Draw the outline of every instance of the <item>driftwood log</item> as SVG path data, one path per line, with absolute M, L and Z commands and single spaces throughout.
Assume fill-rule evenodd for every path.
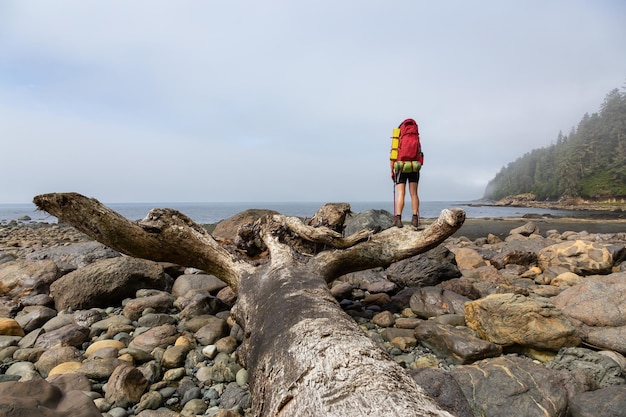
M 278 214 L 267 215 L 248 227 L 240 247 L 249 247 L 252 240 L 263 246 L 264 258 L 254 258 L 231 242 L 218 242 L 202 227 L 180 212 L 169 209 L 153 209 L 142 221 L 132 222 L 93 199 L 74 193 L 55 193 L 36 196 L 33 201 L 37 206 L 107 246 L 131 256 L 199 268 L 220 278 L 239 295 L 232 312 L 246 334 L 238 356 L 250 373 L 250 385 L 254 416 L 451 416 L 436 404 L 414 380 L 363 332 L 353 319 L 344 312 L 329 291 L 329 282 L 346 273 L 382 266 L 422 253 L 438 245 L 462 226 L 465 218 L 463 209 L 446 209 L 426 230 L 416 231 L 409 227 L 388 229 L 375 235 L 366 230 L 344 238 L 339 231 L 349 206 L 342 204 L 324 206 L 308 224 L 297 218 Z M 297 250 L 296 241 L 310 244 L 308 252 Z

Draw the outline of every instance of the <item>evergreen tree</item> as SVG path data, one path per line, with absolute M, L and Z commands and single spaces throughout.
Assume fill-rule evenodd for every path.
M 502 168 L 488 184 L 484 198 L 499 199 L 509 195 L 525 193 L 534 193 L 539 200 L 556 199 L 566 196 L 578 196 L 589 198 L 626 197 L 626 93 L 614 88 L 605 98 L 598 113 L 584 115 L 576 128 L 572 128 L 570 134 L 566 136 L 560 131 L 554 144 L 547 147 L 533 150 Z

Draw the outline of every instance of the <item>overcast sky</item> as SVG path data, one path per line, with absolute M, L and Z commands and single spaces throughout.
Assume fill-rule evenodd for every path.
M 391 129 L 408 117 L 418 120 L 425 157 L 419 194 L 424 201 L 472 200 L 482 197 L 486 184 L 501 168 L 532 149 L 550 145 L 562 130 L 566 135 L 586 113 L 597 112 L 608 91 L 626 86 L 626 3 L 622 0 L 429 1 L 333 0 L 213 1 L 105 0 L 0 0 L 0 203 L 26 203 L 40 193 L 76 191 L 104 202 L 150 202 L 383 201 L 393 198 L 388 159 Z

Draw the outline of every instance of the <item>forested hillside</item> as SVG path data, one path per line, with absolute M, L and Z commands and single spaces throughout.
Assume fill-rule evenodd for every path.
M 580 197 L 588 199 L 601 199 L 626 196 L 626 93 L 614 88 L 606 97 L 601 106 L 599 113 L 585 114 L 579 124 L 567 135 L 559 133 L 556 142 L 547 147 L 533 150 L 501 169 L 489 183 L 484 198 L 496 200 L 506 196 L 532 192 L 538 200 L 556 200 L 562 197 Z

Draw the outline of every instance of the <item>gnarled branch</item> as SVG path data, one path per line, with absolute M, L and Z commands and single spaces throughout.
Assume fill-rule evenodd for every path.
M 235 254 L 230 253 L 213 238 L 206 230 L 178 211 L 169 209 L 154 209 L 142 220 L 136 223 L 132 222 L 105 206 L 95 199 L 88 198 L 77 193 L 53 193 L 36 196 L 34 202 L 38 208 L 44 210 L 103 244 L 127 255 L 157 261 L 166 261 L 201 269 L 221 279 L 236 292 L 238 287 L 242 274 L 253 273 L 254 267 Z

